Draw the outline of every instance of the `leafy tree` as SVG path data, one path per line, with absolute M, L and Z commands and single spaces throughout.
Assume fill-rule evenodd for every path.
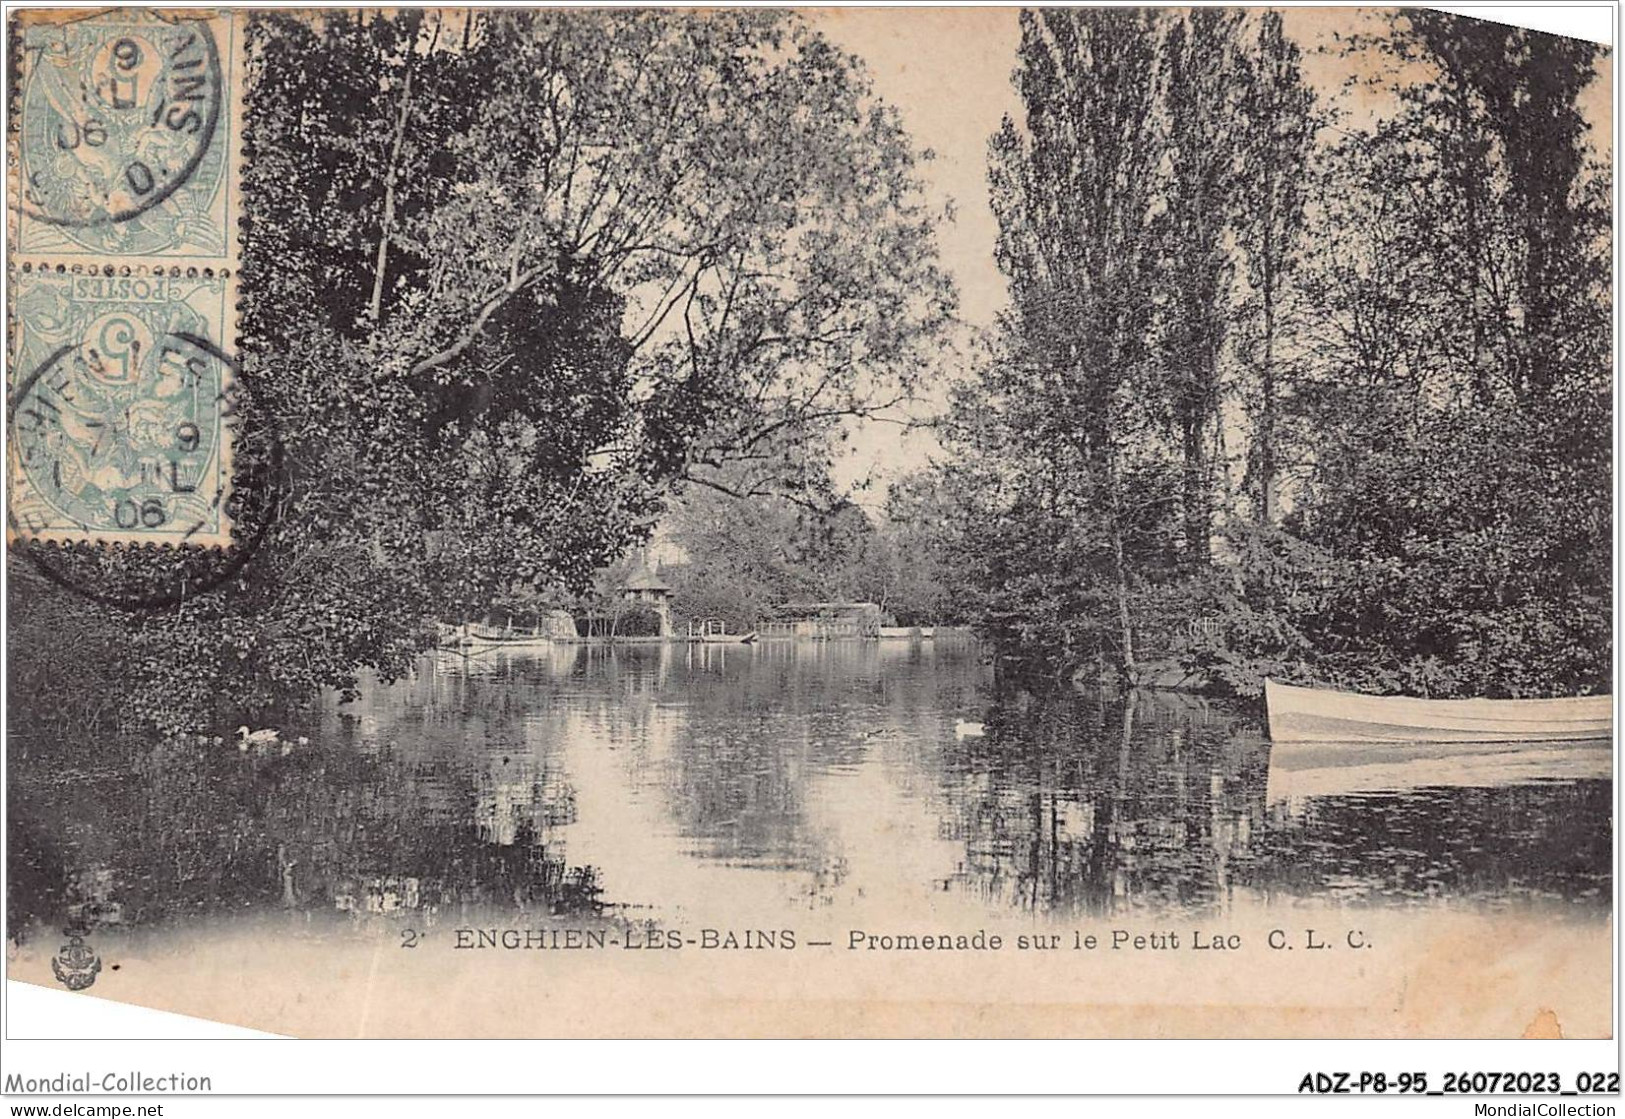
M 1179 663 L 1219 685 L 1255 694 L 1264 675 L 1418 694 L 1565 694 L 1604 686 L 1609 674 L 1610 489 L 1607 172 L 1589 162 L 1577 98 L 1594 76 L 1591 46 L 1439 14 L 1393 11 L 1385 36 L 1355 38 L 1350 48 L 1389 54 L 1389 110 L 1357 129 L 1314 100 L 1276 14 L 1077 12 L 1026 15 L 1018 83 L 1028 114 L 1024 132 L 1008 122 L 992 142 L 990 178 L 1012 304 L 991 350 L 944 425 L 952 456 L 935 477 L 963 510 L 961 536 L 942 547 L 970 586 L 963 600 L 1005 663 L 1146 677 L 1134 662 Z M 1230 462 L 1246 464 L 1240 488 L 1228 485 Z
M 1231 239 L 1242 194 L 1236 176 L 1245 159 L 1241 151 L 1238 41 L 1242 12 L 1234 9 L 1196 9 L 1168 25 L 1161 53 L 1165 73 L 1161 111 L 1166 118 L 1163 208 L 1157 216 L 1163 243 L 1154 354 L 1162 382 L 1152 389 L 1167 405 L 1167 419 L 1180 464 L 1181 560 L 1186 572 L 1199 572 L 1209 565 L 1220 441 L 1221 363 L 1231 323 L 1235 320 Z
M 1572 344 L 1591 333 L 1574 315 L 1593 306 L 1585 288 L 1595 280 L 1591 248 L 1598 230 L 1580 185 L 1585 168 L 1587 126 L 1576 99 L 1594 77 L 1598 47 L 1583 40 L 1418 10 L 1390 16 L 1386 47 L 1402 60 L 1431 68 L 1432 81 L 1407 83 L 1399 92 L 1406 108 L 1395 128 L 1429 157 L 1419 176 L 1436 205 L 1419 215 L 1452 288 L 1455 316 L 1467 333 L 1453 356 L 1463 364 L 1477 404 L 1489 404 L 1506 391 L 1522 399 L 1545 394 L 1568 370 Z
M 1433 77 L 1401 87 L 1397 116 L 1336 146 L 1325 163 L 1319 259 L 1312 263 L 1309 290 L 1326 313 L 1308 360 L 1317 373 L 1301 401 L 1316 440 L 1305 499 L 1284 523 L 1305 541 L 1353 563 L 1303 626 L 1323 663 L 1320 672 L 1370 688 L 1437 694 L 1560 694 L 1603 686 L 1609 671 L 1608 403 L 1606 220 L 1596 198 L 1607 177 L 1584 166 L 1584 127 L 1573 102 L 1590 79 L 1593 51 L 1586 45 L 1490 24 L 1410 13 L 1393 17 L 1389 48 Z M 1538 129 L 1525 111 L 1530 107 L 1552 127 Z
M 1103 571 L 1114 591 L 1115 662 L 1130 668 L 1135 661 L 1130 602 L 1137 501 L 1156 488 L 1157 465 L 1139 451 L 1153 419 L 1136 406 L 1152 398 L 1135 390 L 1145 377 L 1156 251 L 1148 223 L 1157 199 L 1155 173 L 1160 157 L 1155 126 L 1156 15 L 1138 9 L 1024 11 L 1017 81 L 1027 114 L 1024 132 L 1007 118 L 990 147 L 992 196 L 1001 229 L 996 256 L 1009 282 L 1012 308 L 1000 326 L 1006 340 L 987 367 L 985 402 L 1005 431 L 995 439 L 1016 456 L 1017 477 L 1004 477 L 1006 492 L 987 528 L 1010 540 L 1014 522 L 1028 522 L 1038 533 L 1039 552 L 1055 558 L 1035 571 L 994 571 L 1012 587 L 1052 579 L 1056 563 L 1088 581 L 1090 571 Z M 1098 600 L 1075 605 L 1097 619 Z M 1065 631 L 1069 608 L 1055 618 Z
M 892 484 L 884 510 L 877 515 L 846 499 L 834 499 L 828 507 L 809 508 L 777 495 L 732 496 L 710 488 L 689 489 L 673 505 L 662 529 L 685 557 L 666 571 L 674 587 L 674 610 L 681 618 L 725 618 L 733 632 L 746 632 L 788 601 L 860 601 L 877 603 L 883 616 L 901 625 L 951 624 L 961 619 L 960 606 L 953 600 L 944 550 L 950 538 L 942 518 L 958 511 L 937 492 L 933 475 L 921 472 Z
M 792 600 L 822 597 L 819 573 L 807 566 L 810 521 L 816 513 L 771 494 L 739 498 L 708 487 L 689 488 L 673 506 L 665 526 L 670 539 L 684 554 L 684 562 L 669 569 L 675 614 L 686 619 L 722 618 L 733 632 L 747 632 L 777 604 Z
M 247 565 L 226 584 L 120 620 L 134 651 L 120 677 L 133 721 L 174 728 L 238 719 L 329 685 L 351 690 L 361 666 L 399 674 L 423 643 L 426 617 L 474 613 L 519 587 L 587 588 L 593 571 L 647 535 L 674 479 L 718 484 L 730 463 L 745 462 L 767 488 L 794 488 L 845 418 L 887 407 L 910 393 L 953 306 L 916 176 L 918 156 L 857 63 L 788 12 L 331 11 L 314 16 L 264 11 L 249 19 L 241 291 L 244 460 L 236 501 L 265 500 L 271 525 Z M 128 567 L 164 561 L 118 557 Z
M 1243 159 L 1236 234 L 1246 262 L 1246 276 L 1251 292 L 1243 361 L 1249 372 L 1246 406 L 1252 423 L 1246 461 L 1246 488 L 1253 497 L 1255 519 L 1269 525 L 1277 520 L 1284 437 L 1282 410 L 1283 383 L 1295 380 L 1286 320 L 1294 291 L 1295 272 L 1303 256 L 1306 190 L 1316 130 L 1324 121 L 1302 76 L 1300 48 L 1284 35 L 1280 13 L 1268 10 L 1259 17 L 1256 37 L 1237 61 L 1246 68 L 1239 106 Z

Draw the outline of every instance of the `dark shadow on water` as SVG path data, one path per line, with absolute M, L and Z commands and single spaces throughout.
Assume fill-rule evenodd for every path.
M 1266 801 L 1270 746 L 1255 714 L 1218 703 L 1154 693 L 1118 694 L 1077 691 L 1037 700 L 1017 693 L 991 708 L 987 737 L 963 742 L 948 757 L 962 790 L 951 826 L 968 850 L 960 887 L 1031 909 L 1104 915 L 1127 908 L 1180 912 L 1225 909 L 1239 890 L 1272 902 L 1302 900 L 1381 905 L 1455 904 L 1494 909 L 1520 902 L 1552 903 L 1605 913 L 1611 888 L 1611 782 L 1604 780 L 1537 781 L 1503 787 L 1431 787 L 1312 798 L 1302 807 Z

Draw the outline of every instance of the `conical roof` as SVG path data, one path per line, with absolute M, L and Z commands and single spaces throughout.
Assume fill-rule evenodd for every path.
M 663 581 L 649 566 L 641 554 L 636 563 L 623 584 L 623 589 L 629 591 L 670 591 L 670 585 Z

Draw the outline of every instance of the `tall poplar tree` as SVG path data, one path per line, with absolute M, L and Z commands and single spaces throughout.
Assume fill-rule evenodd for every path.
M 992 365 L 1001 401 L 1027 400 L 1012 431 L 1015 444 L 1057 482 L 1038 512 L 1066 522 L 1058 537 L 1077 560 L 1065 566 L 1086 583 L 1098 573 L 1109 588 L 1115 635 L 1113 658 L 1124 670 L 1136 663 L 1131 598 L 1137 530 L 1137 456 L 1146 422 L 1136 388 L 1145 378 L 1156 260 L 1150 216 L 1157 199 L 1156 55 L 1157 14 L 1120 8 L 1023 11 L 1017 81 L 1026 113 L 1024 131 L 1007 119 L 992 144 L 993 204 L 1000 223 L 998 261 L 1008 279 L 1012 306 L 1003 326 L 1009 340 Z
M 1243 363 L 1248 374 L 1243 392 L 1250 421 L 1245 486 L 1253 502 L 1253 514 L 1261 524 L 1274 524 L 1278 517 L 1283 454 L 1282 397 L 1292 362 L 1282 342 L 1296 267 L 1301 257 L 1309 163 L 1319 122 L 1314 95 L 1302 79 L 1300 49 L 1284 35 L 1280 13 L 1271 9 L 1259 16 L 1256 33 L 1239 59 L 1245 68 L 1238 106 L 1242 153 L 1236 228 L 1250 290 L 1253 329 L 1244 348 Z
M 1163 208 L 1158 221 L 1163 237 L 1161 316 L 1155 339 L 1155 363 L 1166 379 L 1160 390 L 1166 400 L 1180 473 L 1181 561 L 1187 575 L 1204 571 L 1209 564 L 1221 432 L 1222 363 L 1235 314 L 1233 234 L 1238 198 L 1238 173 L 1242 166 L 1238 40 L 1243 14 L 1235 9 L 1203 8 L 1170 20 L 1163 46 L 1162 114 L 1166 120 Z

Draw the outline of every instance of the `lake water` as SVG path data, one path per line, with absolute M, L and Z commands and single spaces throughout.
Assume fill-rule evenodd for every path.
M 67 769 L 47 750 L 12 744 L 11 927 L 60 926 L 71 911 L 97 924 L 153 928 L 291 910 L 334 924 L 429 914 L 553 915 L 660 923 L 725 920 L 764 927 L 853 920 L 873 908 L 962 922 L 1164 915 L 1198 919 L 1255 904 L 1484 910 L 1528 905 L 1600 922 L 1609 911 L 1612 796 L 1607 776 L 1529 774 L 1485 787 L 1425 786 L 1278 797 L 1270 785 L 1270 748 L 1256 710 L 1163 695 L 1001 695 L 972 644 L 888 641 L 698 646 L 557 647 L 550 652 L 431 656 L 411 680 L 367 684 L 360 702 L 328 705 L 284 733 L 311 738 L 285 758 L 171 745 L 143 748 L 132 768 Z M 959 720 L 985 724 L 981 736 L 956 733 Z

